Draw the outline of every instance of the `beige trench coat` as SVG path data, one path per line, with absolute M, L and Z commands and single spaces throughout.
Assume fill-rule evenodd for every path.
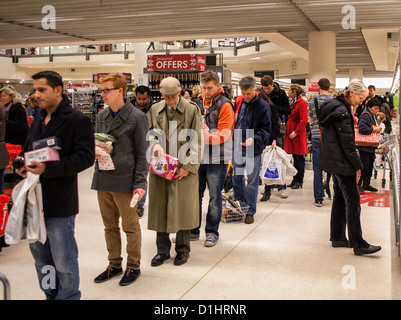
M 166 153 L 179 158 L 179 168 L 183 168 L 189 171 L 189 175 L 180 180 L 176 179 L 170 181 L 149 172 L 149 190 L 148 229 L 160 232 L 175 233 L 181 230 L 191 230 L 199 225 L 199 217 L 198 170 L 200 165 L 202 148 L 202 122 L 199 107 L 181 98 L 169 126 L 165 101 L 163 100 L 153 105 L 147 113 L 150 129 L 150 133 L 157 131 L 158 139 L 147 136 L 150 142 L 149 152 L 155 143 L 160 143 Z M 188 135 L 192 132 L 192 136 Z

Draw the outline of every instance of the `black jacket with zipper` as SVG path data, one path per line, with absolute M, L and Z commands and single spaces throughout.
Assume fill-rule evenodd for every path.
M 322 142 L 320 148 L 320 166 L 322 170 L 338 175 L 347 176 L 351 176 L 355 175 L 357 171 L 363 168 L 355 142 L 354 124 L 354 120 L 350 103 L 343 97 L 336 97 L 338 98 L 329 100 L 320 107 L 319 122 L 322 127 Z

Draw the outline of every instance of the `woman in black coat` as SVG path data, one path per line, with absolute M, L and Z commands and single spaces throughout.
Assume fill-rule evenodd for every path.
M 9 85 L 0 89 L 0 95 L 1 99 L 6 115 L 6 129 L 5 142 L 7 143 L 24 146 L 24 145 L 28 135 L 29 127 L 27 119 L 27 113 L 25 107 L 21 104 L 25 102 L 24 101 L 14 87 Z
M 363 167 L 355 142 L 354 126 L 355 122 L 352 110 L 352 107 L 357 105 L 367 97 L 367 87 L 360 81 L 351 82 L 344 95 L 327 101 L 321 107 L 319 117 L 319 122 L 322 127 L 322 140 L 320 154 L 320 166 L 322 170 L 332 173 L 334 186 L 334 194 L 331 215 L 331 220 L 330 227 L 331 231 L 330 238 L 333 247 L 353 247 L 355 255 L 370 254 L 381 250 L 381 246 L 375 246 L 371 245 L 363 239 L 360 218 L 361 209 L 360 202 L 360 196 L 358 191 L 357 180 Z M 346 229 L 348 229 L 348 241 L 346 235 Z
M 359 118 L 358 125 L 358 130 L 360 134 L 365 135 L 369 135 L 373 132 L 380 132 L 381 129 L 378 125 L 376 116 L 379 111 L 381 104 L 379 100 L 375 98 L 368 100 L 366 108 L 362 113 Z M 358 146 L 360 157 L 364 167 L 361 172 L 361 177 L 358 183 L 359 186 L 362 186 L 363 190 L 372 191 L 379 191 L 370 185 L 375 157 L 375 151 L 376 147 Z

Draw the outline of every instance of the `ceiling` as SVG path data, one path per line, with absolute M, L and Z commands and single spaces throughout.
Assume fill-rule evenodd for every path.
M 124 42 L 134 42 L 171 39 L 227 38 L 246 36 L 253 36 L 257 34 L 279 33 L 294 42 L 301 48 L 308 50 L 308 31 L 335 31 L 337 35 L 337 70 L 346 72 L 350 67 L 364 68 L 367 73 L 377 71 L 372 56 L 371 48 L 367 44 L 362 30 L 374 29 L 389 30 L 399 30 L 401 23 L 401 0 L 346 0 L 243 0 L 239 1 L 231 0 L 205 0 L 201 1 L 167 0 L 72 0 L 68 1 L 52 0 L 1 0 L 2 9 L 0 13 L 0 48 L 31 46 L 44 46 L 52 44 L 78 44 Z M 56 21 L 55 28 L 44 29 L 41 22 L 48 22 L 50 11 L 46 11 L 48 5 L 54 6 Z M 345 9 L 355 9 L 355 29 L 345 30 L 342 23 L 351 13 Z

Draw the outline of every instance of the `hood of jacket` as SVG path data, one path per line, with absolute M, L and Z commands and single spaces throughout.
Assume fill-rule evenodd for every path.
M 319 114 L 318 118 L 319 120 L 319 124 L 323 127 L 327 126 L 334 122 L 339 121 L 343 119 L 352 115 L 351 106 L 349 102 L 343 97 L 336 97 L 338 98 L 328 100 L 321 105 Z

